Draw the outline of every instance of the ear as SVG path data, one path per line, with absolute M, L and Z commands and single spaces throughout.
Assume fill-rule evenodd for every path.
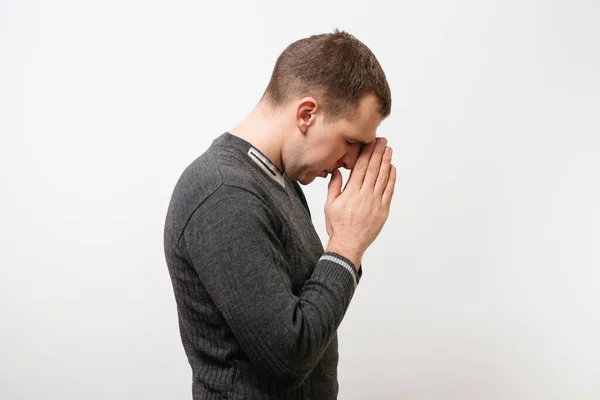
M 296 124 L 299 130 L 305 135 L 310 125 L 314 125 L 316 120 L 316 114 L 318 110 L 318 104 L 316 100 L 312 97 L 304 97 L 298 101 L 296 109 Z

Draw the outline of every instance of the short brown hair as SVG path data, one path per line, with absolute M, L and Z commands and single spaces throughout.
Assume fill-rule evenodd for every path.
M 362 97 L 369 93 L 375 94 L 379 100 L 379 113 L 383 119 L 391 114 L 391 92 L 383 69 L 370 49 L 349 33 L 336 29 L 333 33 L 320 34 L 301 39 L 289 45 L 277 59 L 268 85 L 262 98 L 266 100 L 271 107 L 278 108 L 286 105 L 295 98 L 310 95 L 320 100 L 327 120 L 334 120 L 341 117 L 351 118 Z

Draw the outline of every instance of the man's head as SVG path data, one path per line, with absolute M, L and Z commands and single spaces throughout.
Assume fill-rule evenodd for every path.
M 370 49 L 352 35 L 335 29 L 334 33 L 316 35 L 294 42 L 285 49 L 277 60 L 268 86 L 261 100 L 271 112 L 284 122 L 285 129 L 282 147 L 282 166 L 288 176 L 304 184 L 312 182 L 315 177 L 341 167 L 352 169 L 362 146 L 376 138 L 377 126 L 391 113 L 391 92 L 382 68 Z

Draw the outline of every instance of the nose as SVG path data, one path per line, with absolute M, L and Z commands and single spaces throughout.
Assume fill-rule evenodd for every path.
M 360 146 L 353 146 L 353 148 L 349 151 L 341 158 L 339 162 L 345 169 L 352 170 L 357 160 L 361 150 Z

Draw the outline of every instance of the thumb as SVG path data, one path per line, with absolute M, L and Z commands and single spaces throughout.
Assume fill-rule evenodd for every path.
M 332 172 L 330 181 L 328 187 L 328 191 L 327 202 L 328 204 L 335 200 L 340 194 L 343 182 L 341 173 L 337 168 Z

